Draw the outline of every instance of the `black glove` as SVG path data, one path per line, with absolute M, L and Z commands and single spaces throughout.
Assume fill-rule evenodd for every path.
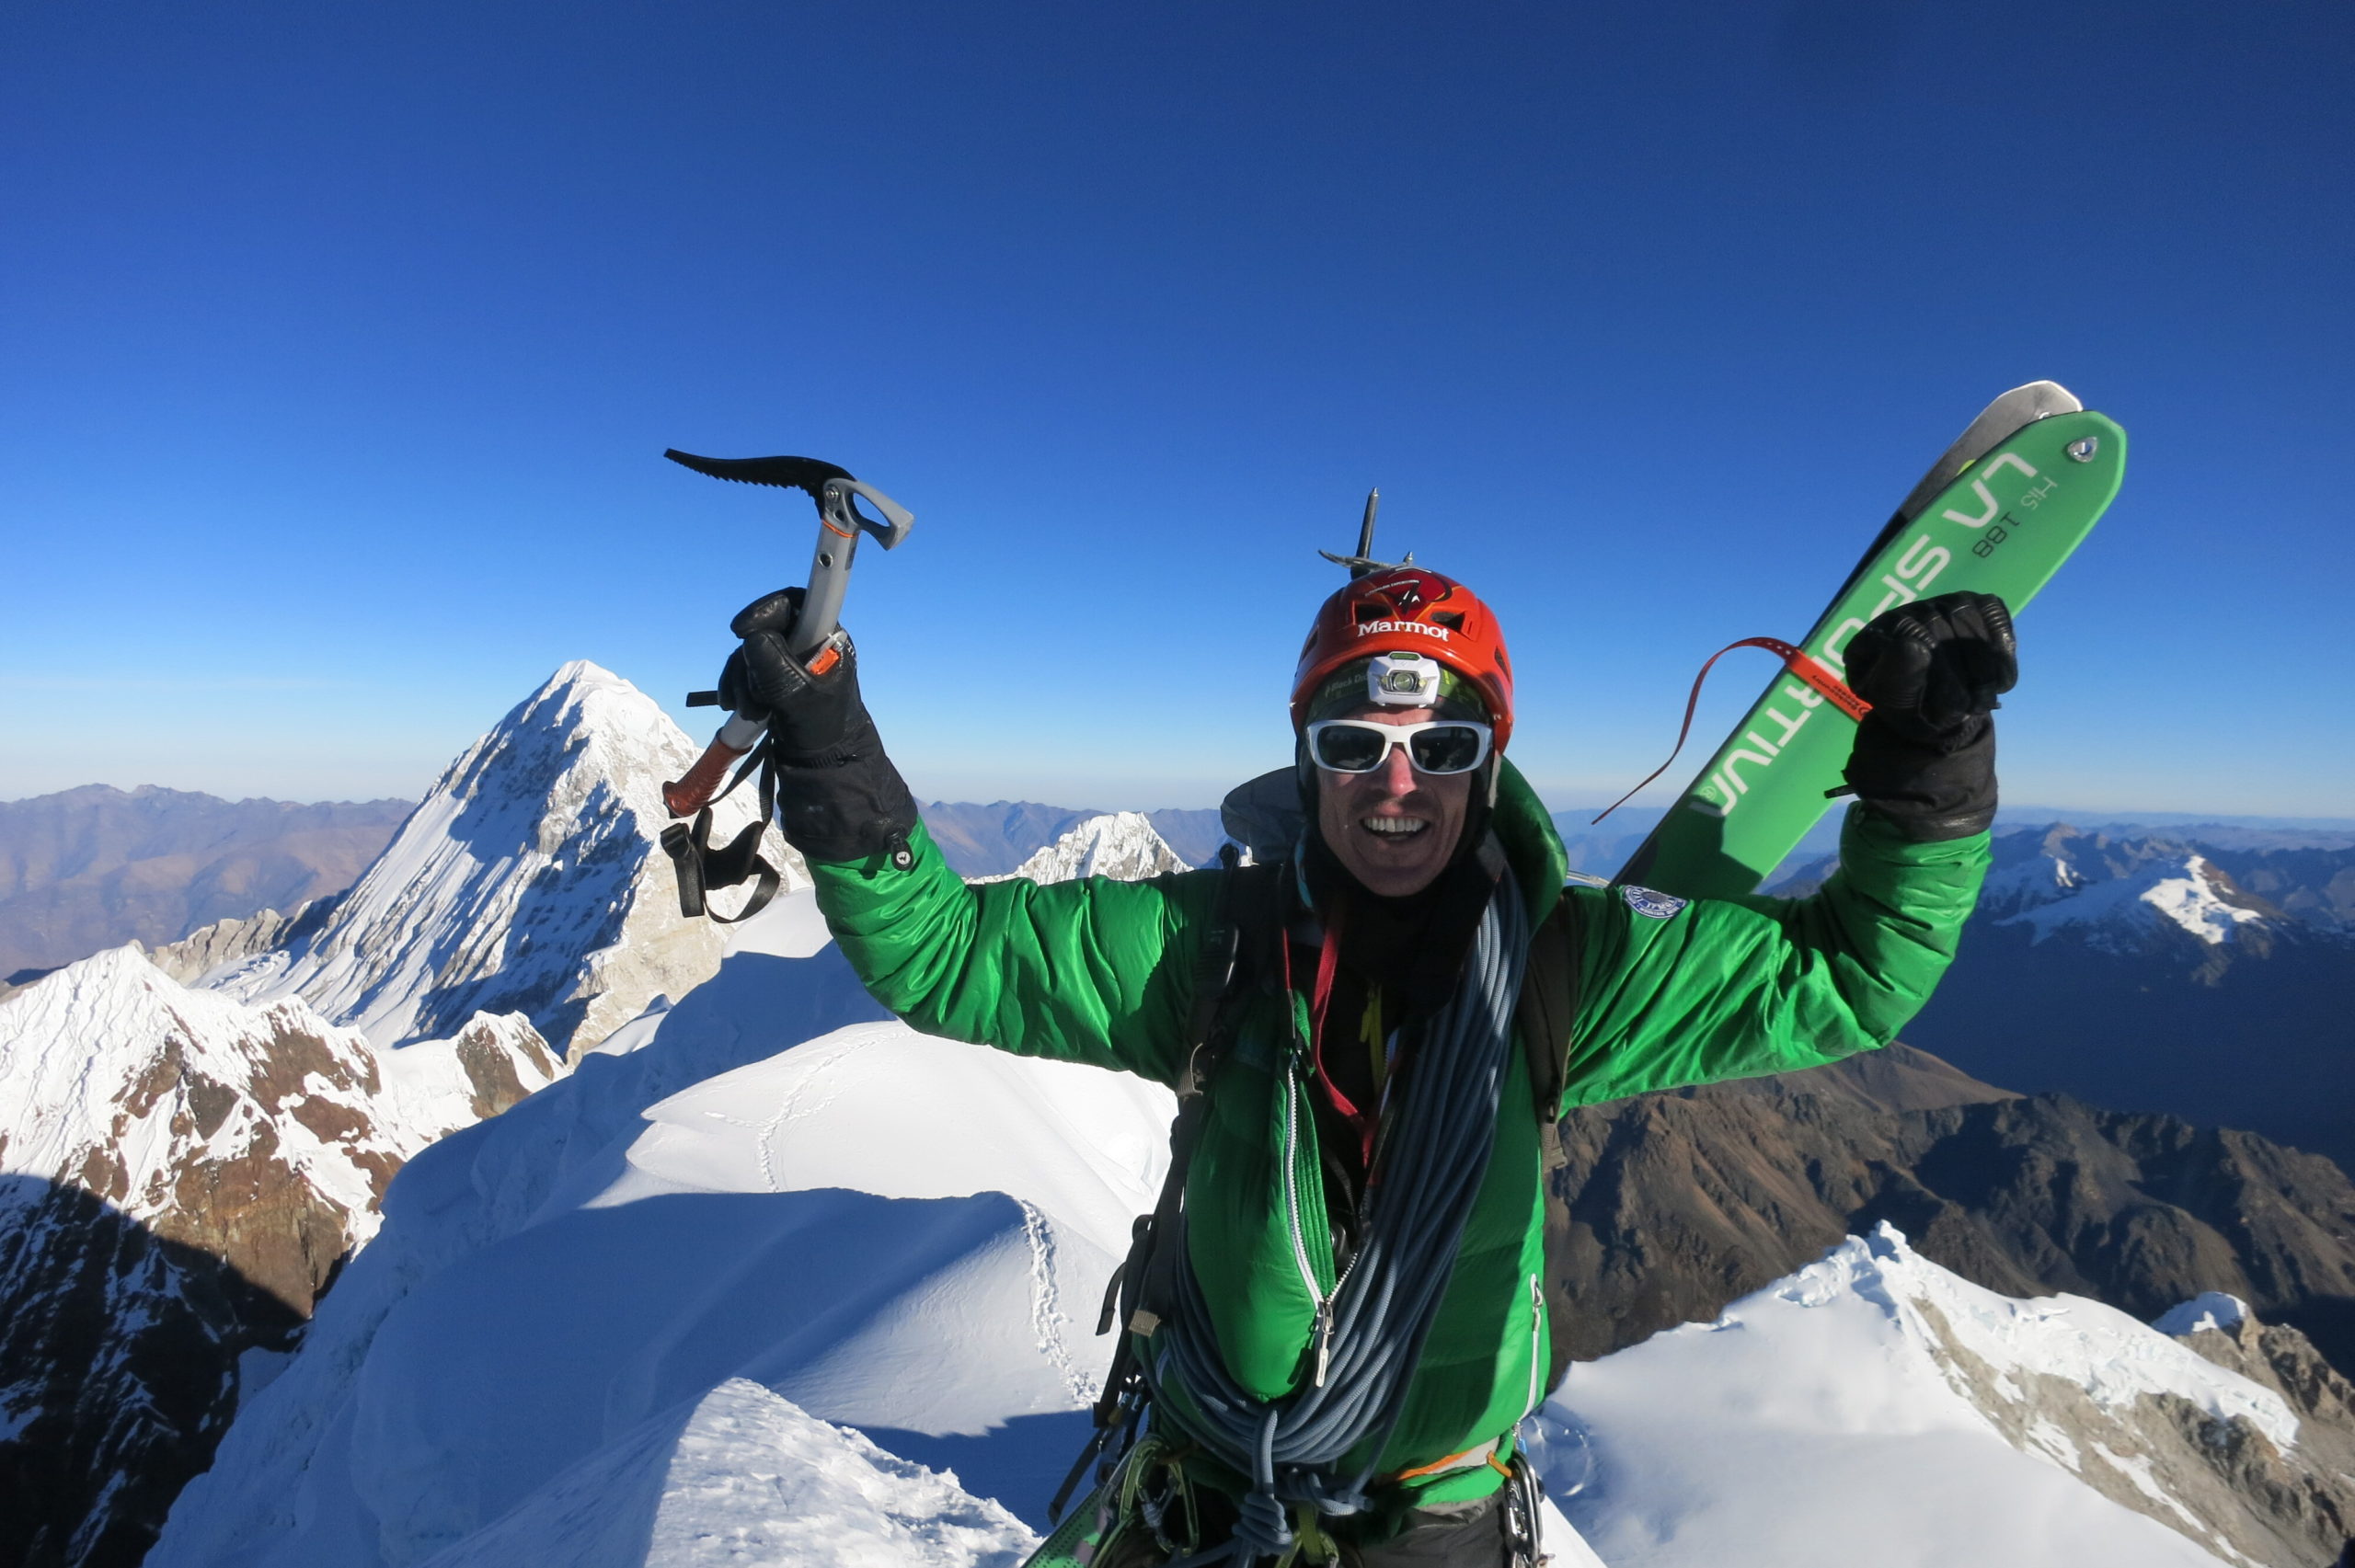
M 912 862 L 905 841 L 919 817 L 912 795 L 888 758 L 859 692 L 855 648 L 844 635 L 839 662 L 817 676 L 787 651 L 787 638 L 799 612 L 804 590 L 795 587 L 764 596 L 738 613 L 729 625 L 743 643 L 729 658 L 718 680 L 721 704 L 749 717 L 766 716 L 776 791 L 776 816 L 787 840 L 810 859 L 823 862 L 859 861 L 880 852 L 902 868 Z
M 1914 602 L 1882 613 L 1851 640 L 1846 652 L 1846 682 L 1873 707 L 1860 727 L 1844 776 L 1859 799 L 1916 841 L 1938 841 L 1974 835 L 1990 828 L 1997 803 L 1992 712 L 2016 681 L 2016 644 L 2008 609 L 1993 595 L 1957 591 Z
M 730 631 L 743 641 L 723 668 L 718 685 L 721 704 L 749 717 L 765 716 L 776 750 L 789 757 L 813 760 L 842 747 L 856 732 L 873 730 L 857 685 L 856 651 L 845 632 L 840 659 L 821 676 L 814 675 L 787 650 L 788 636 L 798 616 L 805 590 L 793 587 L 765 595 L 739 612 L 730 623 Z

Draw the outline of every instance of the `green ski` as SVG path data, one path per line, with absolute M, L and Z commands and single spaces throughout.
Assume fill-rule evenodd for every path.
M 2048 381 L 2016 389 L 1991 404 L 1924 477 L 1885 526 L 1800 646 L 1835 674 L 1844 673 L 1847 639 L 1880 612 L 1929 594 L 1968 589 L 1999 595 L 2016 614 L 2064 562 L 2108 507 L 2122 478 L 2126 442 L 2123 429 Z M 1615 878 L 1685 897 L 1725 897 L 1752 893 L 1825 812 L 1848 756 L 1855 722 L 1794 675 L 1775 679 Z

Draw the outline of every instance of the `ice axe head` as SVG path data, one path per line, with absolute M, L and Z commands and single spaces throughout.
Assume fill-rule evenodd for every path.
M 878 490 L 855 479 L 844 468 L 821 460 L 785 455 L 741 459 L 711 458 L 669 449 L 665 457 L 698 473 L 725 480 L 802 490 L 817 504 L 821 519 L 831 530 L 848 536 L 854 529 L 870 533 L 886 549 L 893 548 L 904 539 L 913 521 L 912 514 Z M 865 515 L 857 506 L 856 498 L 865 498 L 883 514 L 881 520 Z

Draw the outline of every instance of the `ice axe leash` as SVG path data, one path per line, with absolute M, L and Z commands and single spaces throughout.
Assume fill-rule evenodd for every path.
M 719 460 L 668 448 L 665 457 L 700 474 L 729 481 L 801 490 L 815 502 L 820 525 L 800 612 L 787 638 L 787 651 L 814 676 L 822 676 L 840 661 L 846 643 L 838 621 L 859 538 L 871 533 L 887 551 L 900 545 L 913 527 L 913 515 L 879 489 L 831 463 L 795 455 Z M 750 763 L 722 788 L 729 769 L 752 753 L 764 736 L 767 716 L 733 713 L 684 777 L 662 785 L 663 801 L 672 818 L 694 818 L 692 825 L 675 820 L 662 831 L 663 845 L 678 872 L 682 912 L 688 917 L 708 913 L 705 891 L 758 876 L 761 884 L 745 910 L 722 921 L 742 920 L 764 905 L 775 893 L 778 876 L 756 852 L 774 801 L 764 773 L 761 818 L 716 853 L 707 846 L 711 802 L 742 781 Z M 689 706 L 718 705 L 717 692 L 695 692 L 687 697 Z M 883 515 L 867 516 L 857 504 L 862 498 Z

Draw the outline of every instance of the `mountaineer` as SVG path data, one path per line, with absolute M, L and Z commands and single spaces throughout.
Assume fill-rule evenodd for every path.
M 1949 960 L 1985 871 L 1995 795 L 1991 711 L 2015 677 L 2013 631 L 2000 600 L 1959 592 L 1890 610 L 1853 639 L 1846 675 L 1872 710 L 1856 730 L 1840 870 L 1807 898 L 1683 899 L 1634 886 L 1567 886 L 1565 850 L 1534 793 L 1505 757 L 1515 722 L 1511 665 L 1495 615 L 1467 588 L 1432 571 L 1359 561 L 1360 575 L 1318 609 L 1292 683 L 1295 763 L 1231 798 L 1228 821 L 1258 860 L 1145 881 L 965 884 L 934 847 L 859 696 L 854 653 L 815 677 L 786 651 L 796 594 L 769 595 L 743 613 L 719 695 L 741 714 L 766 715 L 779 818 L 840 945 L 878 1001 L 925 1033 L 1140 1074 L 1179 1092 L 1169 1184 L 1106 1303 L 1120 1348 L 1097 1413 L 1099 1483 L 1033 1558 L 1038 1564 L 1291 1563 L 1499 1565 L 1535 1562 L 1537 1495 L 1515 1433 L 1557 1380 L 1545 1296 L 1544 1201 L 1562 1111 L 1644 1092 L 1815 1066 L 1886 1044 L 1926 1000 Z

